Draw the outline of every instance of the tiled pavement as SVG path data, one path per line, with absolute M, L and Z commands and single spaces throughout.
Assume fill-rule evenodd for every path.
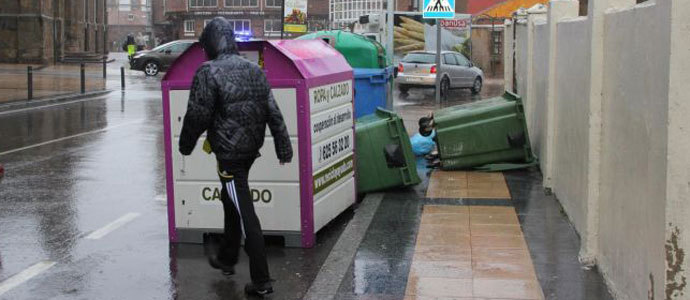
M 492 198 L 484 194 L 488 198 L 438 197 L 433 192 L 434 186 L 443 187 L 436 179 L 450 181 L 465 178 L 477 178 L 477 180 L 467 180 L 468 190 L 456 189 L 455 192 L 468 193 L 469 184 L 500 192 L 501 175 L 430 173 L 419 160 L 418 164 L 419 174 L 425 179 L 419 186 L 407 189 L 390 191 L 386 193 L 338 290 L 335 299 L 585 299 L 612 299 L 597 269 L 586 269 L 578 262 L 579 238 L 556 200 L 544 192 L 537 169 L 506 172 L 504 181 L 509 191 L 510 200 Z
M 424 205 L 413 260 L 406 291 L 406 299 L 424 299 L 441 297 L 528 299 L 544 299 L 514 210 L 511 207 Z

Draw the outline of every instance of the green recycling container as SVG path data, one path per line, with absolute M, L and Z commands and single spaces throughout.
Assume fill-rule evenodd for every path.
M 531 162 L 535 159 L 532 153 L 525 118 L 523 105 L 519 96 L 506 91 L 503 96 L 439 110 L 434 113 L 434 123 L 437 135 L 437 142 L 442 170 L 450 170 L 471 168 L 493 163 L 516 162 Z
M 395 187 L 414 185 L 421 181 L 417 173 L 416 162 L 402 119 L 392 112 L 379 108 L 375 113 L 357 119 L 355 127 L 356 143 L 357 191 L 361 193 L 373 192 Z
M 352 68 L 371 68 L 376 69 L 385 68 L 390 65 L 387 61 L 385 50 L 383 46 L 376 41 L 367 38 L 361 35 L 339 30 L 332 30 L 330 31 L 320 31 L 298 37 L 297 39 L 322 39 L 331 45 L 344 56 Z

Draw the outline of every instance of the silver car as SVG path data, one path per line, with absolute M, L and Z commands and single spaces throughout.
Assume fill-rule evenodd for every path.
M 441 51 L 442 74 L 441 81 L 441 94 L 445 96 L 450 89 L 465 88 L 471 89 L 472 93 L 476 94 L 481 91 L 484 78 L 483 71 L 474 65 L 465 56 L 460 53 L 452 51 Z M 435 63 L 436 53 L 432 51 L 415 51 L 407 54 L 401 61 L 398 66 L 397 78 L 395 80 L 399 90 L 403 93 L 407 93 L 409 89 L 414 87 L 431 88 L 435 87 L 436 73 L 437 68 Z

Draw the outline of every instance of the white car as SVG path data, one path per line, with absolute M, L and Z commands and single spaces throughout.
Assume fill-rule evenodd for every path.
M 484 77 L 483 71 L 474 65 L 463 54 L 453 51 L 441 51 L 441 71 L 442 75 L 441 80 L 441 94 L 445 96 L 450 89 L 466 88 L 471 90 L 473 94 L 478 94 L 482 88 Z M 437 74 L 437 68 L 435 63 L 436 57 L 436 53 L 432 51 L 415 51 L 407 54 L 401 61 L 398 66 L 397 76 L 395 80 L 399 90 L 403 93 L 407 93 L 409 89 L 414 87 L 429 88 L 434 88 Z

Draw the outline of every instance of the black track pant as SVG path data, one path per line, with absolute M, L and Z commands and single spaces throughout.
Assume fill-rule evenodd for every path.
M 218 171 L 222 187 L 221 199 L 224 207 L 224 236 L 218 252 L 218 259 L 227 264 L 234 266 L 237 262 L 242 238 L 245 239 L 244 249 L 249 258 L 250 272 L 252 283 L 260 284 L 270 280 L 263 235 L 259 220 L 255 212 L 248 183 L 248 176 L 253 160 L 235 161 L 218 161 Z

